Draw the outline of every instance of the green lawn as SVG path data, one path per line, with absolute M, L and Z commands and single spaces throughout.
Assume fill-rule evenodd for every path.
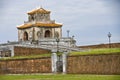
M 116 53 L 120 53 L 120 48 L 102 48 L 100 49 L 89 49 L 79 52 L 71 52 L 70 55 L 83 55 L 96 54 L 107 54 Z
M 62 75 L 59 74 L 55 75 L 50 74 L 46 74 L 44 75 L 0 75 L 0 80 L 120 80 L 120 75 L 80 75 L 76 74 L 74 75 L 70 74 L 64 75 L 60 74 Z

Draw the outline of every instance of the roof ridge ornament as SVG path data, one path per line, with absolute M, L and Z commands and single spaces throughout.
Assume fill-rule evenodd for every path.
M 41 7 L 42 8 L 38 8 L 28 12 L 28 14 L 31 14 L 29 15 L 34 14 L 37 12 L 42 13 L 47 13 L 48 14 L 52 11 L 46 10 L 45 9 Z

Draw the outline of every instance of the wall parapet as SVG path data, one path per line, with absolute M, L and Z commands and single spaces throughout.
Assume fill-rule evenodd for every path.
M 69 73 L 72 74 L 107 74 L 120 75 L 120 53 L 115 53 L 111 54 L 104 54 L 88 55 L 81 55 L 77 56 L 79 55 L 73 56 L 67 56 L 66 70 L 65 72 L 69 74 Z M 4 60 L 0 60 L 0 72 L 8 74 L 22 74 L 39 73 L 52 73 L 52 64 L 51 57 L 42 57 L 40 58 L 34 58 L 26 59 L 28 58 L 22 59 L 12 59 Z

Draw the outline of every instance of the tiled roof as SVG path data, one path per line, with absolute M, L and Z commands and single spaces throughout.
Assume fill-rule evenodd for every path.
M 29 28 L 34 26 L 37 27 L 61 27 L 62 25 L 63 24 L 51 23 L 33 23 L 35 24 L 30 23 L 26 23 L 26 24 L 21 25 L 16 28 L 21 29 Z
M 40 13 L 47 14 L 45 13 L 50 13 L 50 11 L 48 11 L 42 8 L 38 8 L 40 9 L 36 9 L 32 11 L 28 12 L 28 14 L 29 14 L 32 15 L 30 14 Z

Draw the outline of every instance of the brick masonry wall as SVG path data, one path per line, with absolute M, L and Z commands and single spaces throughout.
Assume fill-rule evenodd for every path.
M 99 44 L 97 45 L 93 45 L 83 46 L 79 46 L 79 48 L 91 49 L 100 48 L 109 48 L 109 44 Z M 110 44 L 111 48 L 120 48 L 120 43 L 112 43 Z
M 69 56 L 67 60 L 68 60 L 67 65 L 67 73 L 72 73 L 79 74 L 77 73 L 84 74 L 120 74 L 120 54 L 118 53 L 119 54 L 115 54 L 99 55 L 89 55 L 73 56 Z
M 23 73 L 21 74 L 30 73 L 51 73 L 51 58 L 39 58 L 35 59 L 19 59 L 13 60 L 15 59 L 11 60 L 0 60 L 0 71 L 1 73 L 5 73 L 10 74 L 8 73 L 13 74 L 18 74 Z
M 22 56 L 35 55 L 41 54 L 50 53 L 50 50 L 43 49 L 39 48 L 35 48 L 21 47 L 15 46 L 14 49 L 14 56 Z
M 113 53 L 113 54 L 92 55 L 88 55 L 72 56 L 68 56 L 67 61 L 67 73 L 78 74 L 119 74 L 120 76 L 120 54 L 118 53 Z M 21 74 L 30 73 L 28 74 L 33 73 L 50 73 L 52 72 L 51 67 L 51 59 L 50 57 L 46 57 L 46 58 L 27 59 L 20 59 L 0 60 L 0 73 L 5 73 L 16 74 L 23 73 Z

